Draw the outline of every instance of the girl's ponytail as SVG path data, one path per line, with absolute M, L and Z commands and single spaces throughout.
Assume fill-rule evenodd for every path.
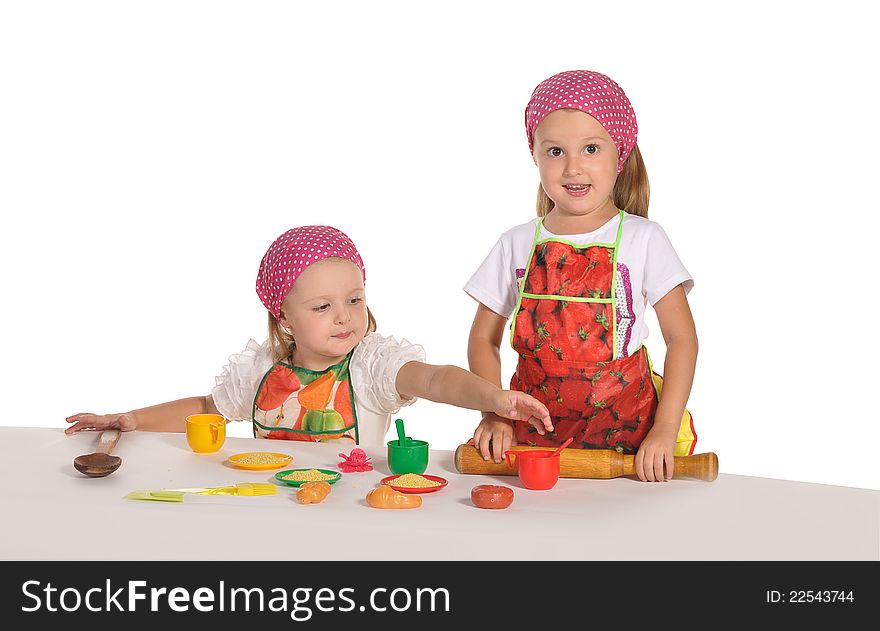
M 539 183 L 537 194 L 537 201 L 536 208 L 538 217 L 541 218 L 545 217 L 554 207 L 554 203 L 545 192 L 542 185 Z
M 286 358 L 289 360 L 295 348 L 295 341 L 293 337 L 278 321 L 271 312 L 267 311 L 268 317 L 268 342 L 274 363 Z
M 612 194 L 612 200 L 616 207 L 630 214 L 636 215 L 647 218 L 650 193 L 647 172 L 637 144 L 635 144 L 621 171 L 617 178 Z
M 627 213 L 647 218 L 650 193 L 647 172 L 639 150 L 636 143 L 632 149 L 617 177 L 612 193 L 612 200 L 616 208 L 622 209 Z M 536 209 L 537 217 L 545 217 L 554 207 L 553 201 L 548 197 L 540 183 L 537 194 Z

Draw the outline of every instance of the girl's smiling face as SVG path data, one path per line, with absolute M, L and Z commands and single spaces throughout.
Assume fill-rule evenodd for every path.
M 591 218 L 607 220 L 616 212 L 611 196 L 617 175 L 618 156 L 616 146 L 608 133 L 595 118 L 578 110 L 560 109 L 552 112 L 544 118 L 535 130 L 533 158 L 539 169 L 541 183 L 547 195 L 555 204 L 554 212 L 565 218 Z
M 362 274 L 356 265 L 344 259 L 328 258 L 312 264 L 301 273 L 282 304 L 279 322 L 290 331 L 296 343 L 293 359 L 296 365 L 312 370 L 322 370 L 341 361 L 365 337 L 368 324 L 367 308 Z

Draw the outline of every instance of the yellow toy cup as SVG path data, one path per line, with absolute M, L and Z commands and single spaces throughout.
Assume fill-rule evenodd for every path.
M 197 414 L 186 417 L 186 435 L 187 441 L 192 450 L 198 453 L 213 453 L 219 450 L 225 441 L 225 428 L 226 422 L 223 416 L 216 414 Z

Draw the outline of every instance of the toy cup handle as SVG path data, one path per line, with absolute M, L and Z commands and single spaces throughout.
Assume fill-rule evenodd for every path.
M 225 418 L 224 421 L 217 423 L 210 423 L 209 426 L 211 431 L 212 441 L 214 443 L 218 442 L 219 438 L 219 430 L 222 425 L 225 421 Z
M 504 453 L 504 455 L 508 465 L 508 468 L 513 468 L 513 464 L 511 461 L 511 454 L 515 456 L 516 452 L 509 450 Z

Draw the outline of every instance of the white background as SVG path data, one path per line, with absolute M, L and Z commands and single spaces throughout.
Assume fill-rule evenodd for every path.
M 532 218 L 538 177 L 523 136 L 523 109 L 535 84 L 558 71 L 580 67 L 605 72 L 623 85 L 635 108 L 652 189 L 650 217 L 663 225 L 697 283 L 690 297 L 701 344 L 691 403 L 699 436 L 697 451 L 716 451 L 722 472 L 880 489 L 874 448 L 878 442 L 876 300 L 878 108 L 875 24 L 857 3 L 736 2 L 721 9 L 710 3 L 442 2 L 429 9 L 421 3 L 44 2 L 33 0 L 0 7 L 0 182 L 4 425 L 62 427 L 66 416 L 79 411 L 112 412 L 209 392 L 222 365 L 251 338 L 264 339 L 266 317 L 253 289 L 257 265 L 269 242 L 289 227 L 312 223 L 334 224 L 352 236 L 366 261 L 368 298 L 381 332 L 424 344 L 430 362 L 466 365 L 466 340 L 476 304 L 460 289 L 503 230 Z M 422 401 L 402 412 L 410 434 L 449 450 L 470 437 L 477 413 Z M 652 312 L 649 350 L 662 368 L 664 344 Z M 504 348 L 504 379 L 513 371 L 514 353 Z M 244 424 L 231 433 L 250 435 Z

